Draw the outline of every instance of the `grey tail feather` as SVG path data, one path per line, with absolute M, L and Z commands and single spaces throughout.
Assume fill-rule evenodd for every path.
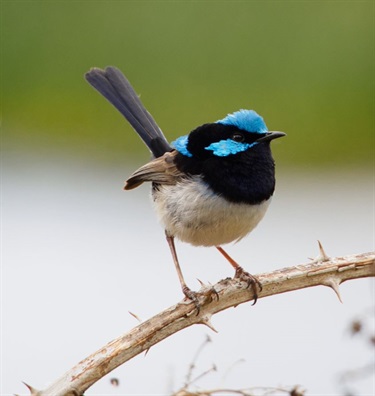
M 119 110 L 121 114 L 125 117 L 142 139 L 151 151 L 155 157 L 161 157 L 165 152 L 173 150 L 172 149 L 161 130 L 158 126 L 153 118 L 144 107 L 138 96 L 129 82 L 119 69 L 109 66 L 103 70 L 98 68 L 93 68 L 85 74 L 85 79 L 113 105 Z

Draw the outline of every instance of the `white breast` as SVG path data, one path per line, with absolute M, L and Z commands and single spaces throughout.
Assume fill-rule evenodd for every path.
M 198 176 L 192 179 L 183 181 L 173 186 L 167 185 L 160 186 L 158 191 L 153 192 L 155 208 L 160 220 L 168 234 L 196 246 L 217 246 L 241 239 L 255 228 L 264 215 L 270 203 L 270 199 L 256 205 L 229 202 L 214 193 Z

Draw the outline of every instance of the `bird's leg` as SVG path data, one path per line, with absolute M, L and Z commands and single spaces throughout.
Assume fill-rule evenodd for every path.
M 200 308 L 196 294 L 198 293 L 192 291 L 187 285 L 184 279 L 179 263 L 175 247 L 174 238 L 173 236 L 168 235 L 167 231 L 166 233 L 165 233 L 168 244 L 170 248 L 174 263 L 183 293 L 187 298 L 193 301 L 197 309 L 197 310 L 199 314 Z
M 256 286 L 258 286 L 259 290 L 262 291 L 262 286 L 259 280 L 255 277 L 249 273 L 244 270 L 237 262 L 233 260 L 223 248 L 219 246 L 216 246 L 217 250 L 226 258 L 235 270 L 235 277 L 248 283 L 248 287 L 252 286 L 252 287 L 254 294 L 254 301 L 253 306 L 257 301 L 258 296 Z

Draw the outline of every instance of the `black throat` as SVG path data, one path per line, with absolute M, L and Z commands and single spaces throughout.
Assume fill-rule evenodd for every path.
M 205 183 L 217 194 L 232 202 L 239 203 L 258 204 L 270 198 L 273 194 L 275 187 L 275 168 L 269 144 L 259 144 L 247 151 L 225 157 L 212 156 L 203 160 L 199 160 L 185 156 L 181 154 L 176 157 L 176 163 L 179 170 L 190 175 L 200 175 Z

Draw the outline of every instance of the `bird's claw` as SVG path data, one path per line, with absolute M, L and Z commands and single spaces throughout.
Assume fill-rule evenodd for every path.
M 192 291 L 189 287 L 185 286 L 182 289 L 183 293 L 187 299 L 191 300 L 194 304 L 197 311 L 196 315 L 199 315 L 201 307 L 201 304 L 199 300 L 199 297 L 204 297 L 206 302 L 206 299 L 210 299 L 211 302 L 213 299 L 212 295 L 213 296 L 214 294 L 218 302 L 219 298 L 219 295 L 217 291 L 212 287 L 202 292 L 198 292 Z
M 254 301 L 252 305 L 255 305 L 257 301 L 258 297 L 258 293 L 257 288 L 258 287 L 260 292 L 261 292 L 263 288 L 261 283 L 256 277 L 245 271 L 242 267 L 238 267 L 235 272 L 235 276 L 234 278 L 238 279 L 247 283 L 247 288 L 250 288 L 251 285 L 254 295 Z
M 191 300 L 194 304 L 197 311 L 197 316 L 200 312 L 200 308 L 201 306 L 198 299 L 198 293 L 191 290 L 189 287 L 185 286 L 182 289 L 183 293 L 187 299 Z

